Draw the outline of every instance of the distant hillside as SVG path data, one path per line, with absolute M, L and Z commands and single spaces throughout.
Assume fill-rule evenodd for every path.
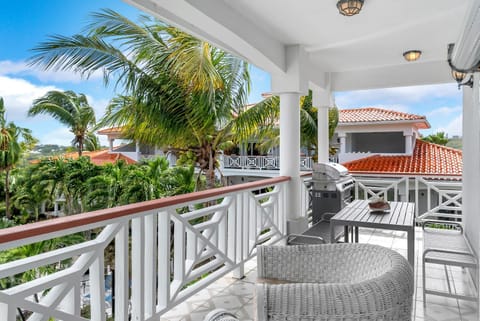
M 38 159 L 41 158 L 51 156 L 60 155 L 70 151 L 74 150 L 74 148 L 70 146 L 63 146 L 52 144 L 46 144 L 44 145 L 36 145 L 30 153 L 27 159 L 28 160 Z
M 450 147 L 458 149 L 462 149 L 462 138 L 457 136 L 453 136 L 455 137 L 449 139 L 446 145 L 448 147 Z

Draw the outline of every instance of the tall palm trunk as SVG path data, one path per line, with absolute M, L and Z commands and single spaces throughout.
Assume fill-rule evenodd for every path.
M 6 168 L 5 173 L 5 189 L 4 187 L 5 197 L 6 214 L 6 218 L 11 219 L 10 205 L 9 183 L 9 174 L 10 170 Z
M 215 160 L 214 151 L 213 151 L 211 146 L 208 146 L 208 169 L 206 173 L 206 175 L 207 189 L 211 189 L 215 187 Z
M 77 136 L 78 146 L 78 154 L 80 158 L 82 156 L 83 148 L 83 136 Z

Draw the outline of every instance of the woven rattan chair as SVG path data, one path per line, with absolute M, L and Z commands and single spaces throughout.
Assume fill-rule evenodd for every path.
M 258 276 L 261 283 L 257 283 L 257 320 L 286 320 L 290 321 L 299 320 L 305 321 L 312 320 L 347 320 L 351 321 L 368 320 L 397 321 L 411 320 L 412 304 L 414 288 L 414 278 L 412 269 L 407 260 L 395 251 L 376 245 L 347 243 L 342 244 L 307 245 L 295 246 L 258 246 Z

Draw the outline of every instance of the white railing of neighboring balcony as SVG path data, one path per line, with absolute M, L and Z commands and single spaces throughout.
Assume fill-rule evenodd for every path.
M 355 181 L 355 199 L 361 198 L 366 199 L 373 197 L 381 197 L 389 201 L 406 201 L 415 202 L 417 220 L 440 217 L 461 220 L 462 216 L 462 184 L 461 177 L 457 176 L 435 176 L 425 177 L 417 176 L 387 177 L 366 175 L 364 176 L 354 175 Z
M 280 161 L 278 156 L 241 156 L 223 155 L 223 168 L 232 169 L 243 169 L 266 170 L 280 170 Z M 300 166 L 301 170 L 311 170 L 313 161 L 311 157 L 300 157 Z
M 105 283 L 104 274 L 108 257 L 114 253 L 115 300 L 114 307 L 116 321 L 136 320 L 158 320 L 162 314 L 229 272 L 239 277 L 243 275 L 243 264 L 254 256 L 258 244 L 276 243 L 286 234 L 286 219 L 285 206 L 287 177 L 277 177 L 256 182 L 188 194 L 76 215 L 0 230 L 0 250 L 5 251 L 77 233 L 89 232 L 98 235 L 91 240 L 42 253 L 0 265 L 0 279 L 7 280 L 27 272 L 35 273 L 35 279 L 5 288 L 0 291 L 0 320 L 15 321 L 18 308 L 32 312 L 28 320 L 87 320 L 80 316 L 82 300 L 81 283 L 88 271 L 91 320 L 106 320 Z M 52 267 L 51 273 L 43 273 L 41 267 Z

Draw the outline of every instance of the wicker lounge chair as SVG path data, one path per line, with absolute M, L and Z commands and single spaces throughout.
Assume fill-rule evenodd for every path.
M 347 320 L 352 321 L 367 320 L 400 321 L 411 320 L 414 280 L 412 268 L 406 259 L 396 252 L 380 246 L 365 244 L 326 244 L 322 245 L 280 246 L 258 246 L 258 276 L 261 283 L 257 283 L 257 320 L 293 321 L 298 320 L 306 321 L 311 320 Z

